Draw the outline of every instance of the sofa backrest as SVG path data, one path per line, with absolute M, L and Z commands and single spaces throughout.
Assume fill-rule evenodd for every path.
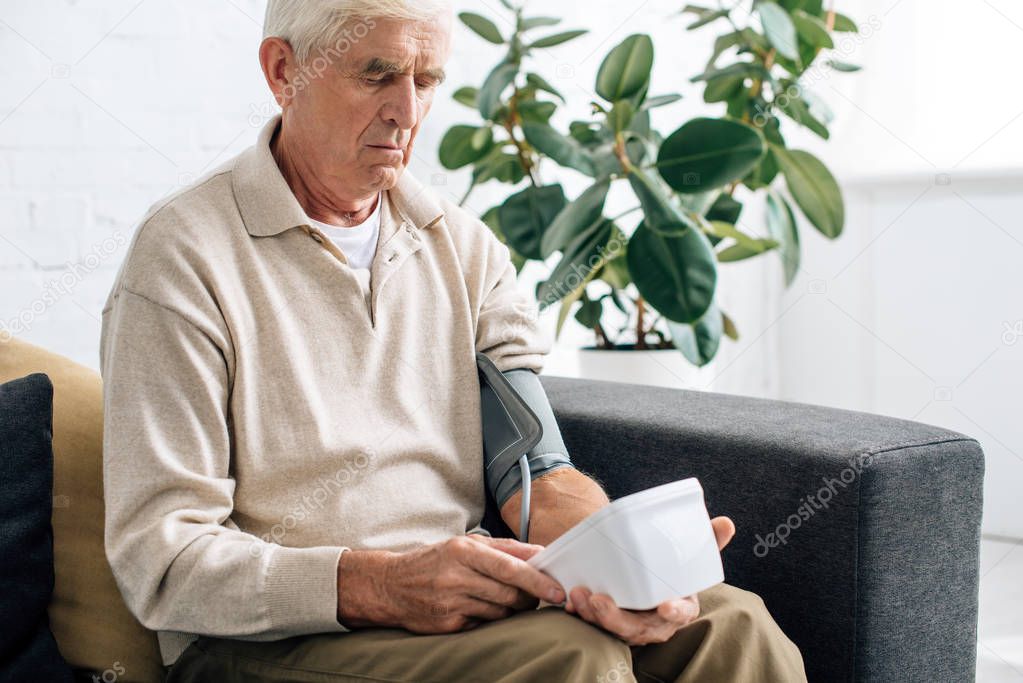
M 49 610 L 50 626 L 63 657 L 74 667 L 100 674 L 112 672 L 118 682 L 162 680 L 164 676 L 155 633 L 146 630 L 128 611 L 117 588 L 104 551 L 104 508 L 102 484 L 102 445 L 103 423 L 102 384 L 99 374 L 68 359 L 16 339 L 0 337 L 0 383 L 38 372 L 48 374 L 54 387 L 53 434 L 54 467 L 53 516 L 55 587 Z

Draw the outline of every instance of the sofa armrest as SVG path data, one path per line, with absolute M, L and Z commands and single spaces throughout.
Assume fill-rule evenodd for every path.
M 711 515 L 728 515 L 736 522 L 737 534 L 723 554 L 727 582 L 759 594 L 785 632 L 802 649 L 810 681 L 965 681 L 974 679 L 978 606 L 978 564 L 984 458 L 977 441 L 953 431 L 909 421 L 825 407 L 720 394 L 551 377 L 542 378 L 575 464 L 605 485 L 612 498 L 692 475 L 700 479 Z

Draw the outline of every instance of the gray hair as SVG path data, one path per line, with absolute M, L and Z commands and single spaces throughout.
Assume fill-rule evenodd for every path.
M 422 21 L 433 19 L 451 10 L 450 0 L 269 0 L 264 23 L 264 37 L 278 37 L 287 41 L 291 46 L 299 62 L 306 63 L 313 49 L 338 45 L 362 38 L 372 25 L 362 27 L 362 35 L 359 35 L 358 26 L 350 26 L 355 22 L 377 18 Z

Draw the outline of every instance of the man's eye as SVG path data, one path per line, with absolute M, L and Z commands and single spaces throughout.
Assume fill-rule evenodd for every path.
M 370 77 L 363 77 L 363 82 L 369 85 L 381 85 L 388 79 L 385 77 L 374 78 Z

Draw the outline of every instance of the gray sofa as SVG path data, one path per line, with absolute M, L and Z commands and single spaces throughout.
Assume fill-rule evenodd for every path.
M 544 376 L 543 380 L 576 465 L 601 480 L 613 498 L 691 475 L 700 478 L 711 515 L 728 515 L 736 522 L 737 534 L 723 554 L 727 582 L 760 594 L 782 628 L 802 650 L 810 681 L 958 682 L 974 680 L 978 607 L 978 567 L 984 455 L 975 439 L 938 427 L 865 413 L 713 393 L 669 390 Z M 487 523 L 494 534 L 509 535 L 490 508 Z

